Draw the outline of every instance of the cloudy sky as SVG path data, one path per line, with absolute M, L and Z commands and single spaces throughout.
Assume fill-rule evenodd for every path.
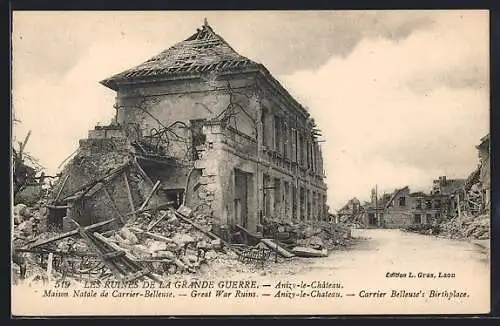
M 20 122 L 13 129 L 14 138 L 22 139 L 30 129 L 32 134 L 26 149 L 51 173 L 56 172 L 60 163 L 78 147 L 78 140 L 97 124 L 107 124 L 113 116 L 114 92 L 98 84 L 100 80 L 142 62 L 195 32 L 206 17 L 213 29 L 241 54 L 265 65 L 303 105 L 307 107 L 323 131 L 323 146 L 329 189 L 329 204 L 335 209 L 350 198 L 368 199 L 371 188 L 377 184 L 380 191 L 392 192 L 396 187 L 408 185 L 414 190 L 428 190 L 434 178 L 440 175 L 451 177 L 466 177 L 478 164 L 476 144 L 489 131 L 489 20 L 487 11 L 428 11 L 216 12 L 15 12 L 13 24 L 13 113 Z

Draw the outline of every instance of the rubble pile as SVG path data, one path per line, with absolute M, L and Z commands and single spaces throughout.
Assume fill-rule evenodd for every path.
M 439 235 L 454 239 L 483 240 L 490 238 L 490 220 L 488 215 L 483 215 L 478 217 L 461 218 L 455 218 L 440 224 L 435 223 L 433 224 L 419 224 L 411 225 L 403 229 L 404 231 L 430 235 Z
M 41 230 L 42 226 L 40 224 L 42 217 L 37 206 L 29 207 L 24 204 L 19 204 L 14 206 L 12 219 L 13 218 L 14 231 L 13 234 L 15 239 L 29 239 L 33 237 L 38 234 Z
M 441 234 L 457 239 L 465 239 L 484 240 L 490 238 L 490 220 L 489 215 L 483 215 L 473 218 L 464 218 L 460 219 L 456 218 L 449 221 L 441 225 L 440 228 Z
M 139 214 L 128 223 L 120 228 L 100 233 L 94 231 L 94 236 L 108 244 L 118 252 L 122 252 L 156 277 L 165 277 L 172 274 L 195 273 L 202 267 L 215 259 L 237 259 L 237 254 L 228 255 L 228 249 L 223 247 L 222 239 L 209 237 L 211 226 L 211 219 L 205 216 L 189 214 L 185 216 L 169 207 L 165 210 L 143 212 Z M 14 258 L 16 279 L 20 276 L 25 279 L 46 281 L 49 275 L 54 279 L 64 279 L 76 282 L 86 279 L 103 279 L 106 275 L 111 276 L 109 265 L 105 261 L 93 243 L 82 237 L 74 236 L 62 238 L 61 233 L 48 231 L 35 236 L 37 232 L 29 222 L 36 216 L 24 205 L 17 205 L 14 211 L 14 233 L 18 235 L 14 244 Z M 49 273 L 47 258 L 48 254 L 53 255 L 53 268 Z M 39 246 L 29 246 L 38 243 L 44 244 Z M 182 207 L 184 212 L 189 211 L 186 207 Z
M 144 213 L 132 223 L 121 228 L 107 238 L 142 261 L 149 262 L 154 272 L 164 276 L 176 273 L 196 272 L 202 264 L 207 263 L 221 254 L 222 244 L 221 239 L 212 239 L 189 223 L 184 222 L 177 217 L 173 210 L 161 210 L 154 214 Z M 206 217 L 200 215 L 191 217 L 191 221 L 209 233 L 211 226 Z
M 338 247 L 348 245 L 351 238 L 351 229 L 343 224 L 323 221 L 307 221 L 296 223 L 289 221 L 274 219 L 269 219 L 264 222 L 264 237 L 276 237 L 277 240 L 291 248 L 298 246 L 320 250 L 324 249 L 333 250 Z

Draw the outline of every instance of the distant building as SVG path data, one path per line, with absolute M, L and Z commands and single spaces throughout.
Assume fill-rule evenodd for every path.
M 383 194 L 379 199 L 372 194 L 371 201 L 363 204 L 360 209 L 361 213 L 359 219 L 367 228 L 401 228 L 416 224 L 424 224 L 438 222 L 445 219 L 457 209 L 457 203 L 453 195 L 459 188 L 451 190 L 451 186 L 441 193 L 432 192 L 428 194 L 421 192 L 411 192 L 409 186 L 397 189 L 391 194 Z M 459 182 L 453 182 L 454 186 Z
M 440 176 L 439 178 L 434 180 L 432 189 L 430 193 L 432 195 L 451 195 L 462 189 L 465 183 L 465 179 L 449 179 L 445 176 Z
M 480 187 L 483 195 L 484 201 L 484 205 L 489 208 L 490 204 L 490 191 L 491 187 L 490 182 L 491 184 L 490 167 L 490 135 L 488 134 L 480 140 L 480 144 L 476 147 L 478 150 L 479 158 L 480 162 L 479 173 Z

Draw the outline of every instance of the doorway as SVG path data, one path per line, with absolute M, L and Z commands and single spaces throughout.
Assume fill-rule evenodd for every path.
M 248 194 L 249 174 L 235 168 L 235 181 L 234 202 L 235 222 L 244 228 L 248 228 Z

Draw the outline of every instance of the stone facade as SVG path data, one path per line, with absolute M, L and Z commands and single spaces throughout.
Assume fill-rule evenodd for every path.
M 258 230 L 263 217 L 293 220 L 328 220 L 328 210 L 321 149 L 317 137 L 317 127 L 307 111 L 276 81 L 262 65 L 252 65 L 245 68 L 220 71 L 211 69 L 216 66 L 225 66 L 225 62 L 208 56 L 213 64 L 202 63 L 207 70 L 194 73 L 197 68 L 196 56 L 203 56 L 203 52 L 196 52 L 191 70 L 181 74 L 157 74 L 141 80 L 123 73 L 101 82 L 117 92 L 116 104 L 117 114 L 116 123 L 124 129 L 135 130 L 137 139 L 156 141 L 160 144 L 164 154 L 173 158 L 180 168 L 178 173 L 184 174 L 185 193 L 185 204 L 194 210 L 213 216 L 222 224 L 239 224 L 254 232 Z M 226 54 L 228 45 L 207 26 L 203 26 L 198 33 L 186 40 L 185 52 L 205 46 L 222 46 Z M 157 61 L 171 62 L 168 57 Z
M 411 193 L 409 187 L 405 187 L 395 191 L 388 202 L 385 205 L 381 218 L 381 226 L 387 228 L 402 228 L 416 224 L 427 224 L 435 222 L 439 222 L 447 217 L 451 212 L 457 208 L 457 202 L 449 195 L 417 193 Z

